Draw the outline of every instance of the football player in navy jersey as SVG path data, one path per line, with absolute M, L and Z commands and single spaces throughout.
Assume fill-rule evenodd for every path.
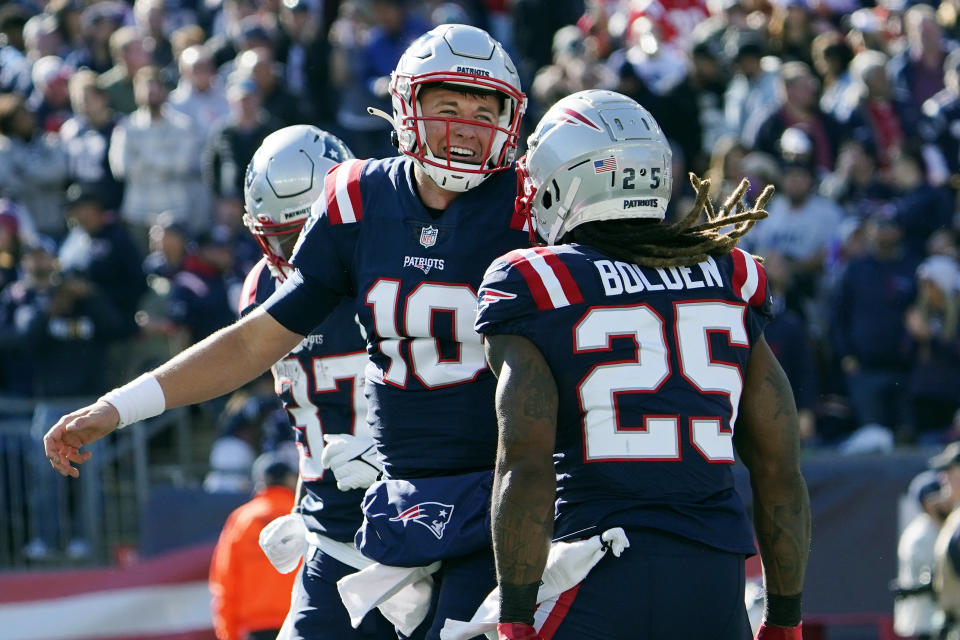
M 809 499 L 800 470 L 797 414 L 788 381 L 762 337 L 771 309 L 762 265 L 734 245 L 759 217 L 772 190 L 765 191 L 752 210 L 740 204 L 747 182 L 717 211 L 707 201 L 708 183 L 691 178 L 698 191 L 697 205 L 682 221 L 662 224 L 672 185 L 670 147 L 654 118 L 633 100 L 614 92 L 593 90 L 570 95 L 550 108 L 528 141 L 528 155 L 517 164 L 525 188 L 520 202 L 546 246 L 515 250 L 493 262 L 483 279 L 476 327 L 487 339 L 487 358 L 498 379 L 499 444 L 493 500 L 493 535 L 501 605 L 498 629 L 500 640 L 598 638 L 744 639 L 751 637 L 744 604 L 744 557 L 754 554 L 754 534 L 731 475 L 735 449 L 749 470 L 753 492 L 753 524 L 765 571 L 766 613 L 758 638 L 801 640 L 801 595 L 810 537 Z M 577 585 L 536 609 L 539 585 L 552 539 L 582 538 L 618 527 L 623 528 L 630 545 L 618 558 L 608 552 Z M 708 220 L 697 223 L 705 207 Z
M 90 456 L 80 448 L 122 425 L 225 393 L 257 375 L 300 343 L 347 298 L 352 298 L 367 340 L 366 390 L 369 422 L 385 477 L 370 487 L 364 499 L 364 520 L 355 542 L 364 555 L 383 564 L 405 567 L 428 566 L 433 572 L 433 611 L 423 623 L 429 638 L 437 638 L 445 618 L 467 618 L 495 584 L 489 528 L 489 500 L 496 441 L 496 419 L 492 403 L 496 381 L 487 367 L 480 337 L 473 329 L 478 290 L 485 266 L 498 256 L 529 243 L 523 220 L 513 212 L 517 179 L 511 170 L 525 101 L 515 66 L 501 46 L 484 31 L 465 25 L 439 25 L 410 45 L 391 77 L 393 115 L 370 111 L 391 121 L 400 156 L 381 160 L 347 160 L 332 170 L 324 180 L 324 194 L 315 204 L 291 260 L 292 272 L 270 298 L 241 320 L 93 404 L 62 418 L 45 436 L 44 447 L 53 467 L 62 474 L 77 476 L 76 466 Z
M 291 419 L 300 456 L 298 503 L 293 513 L 271 522 L 261 537 L 261 547 L 280 572 L 295 570 L 302 554 L 306 559 L 294 588 L 290 612 L 279 637 L 283 640 L 305 639 L 320 640 L 396 638 L 393 627 L 375 611 L 354 631 L 336 588 L 336 581 L 359 568 L 338 560 L 336 550 L 346 543 L 351 547 L 362 518 L 360 507 L 365 489 L 376 480 L 380 472 L 366 421 L 366 401 L 364 395 L 365 342 L 355 321 L 354 300 L 345 298 L 329 317 L 284 358 L 272 366 L 276 391 Z M 267 135 L 247 168 L 244 193 L 246 211 L 243 220 L 265 255 L 248 274 L 241 292 L 239 315 L 245 315 L 264 302 L 294 270 L 288 260 L 313 203 L 322 194 L 324 177 L 333 166 L 354 157 L 347 147 L 334 136 L 310 125 L 293 125 Z M 304 554 L 304 539 L 310 542 Z

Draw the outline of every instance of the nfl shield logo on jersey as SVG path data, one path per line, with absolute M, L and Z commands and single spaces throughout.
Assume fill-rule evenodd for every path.
M 419 241 L 424 248 L 429 248 L 435 245 L 438 234 L 438 229 L 432 226 L 422 228 Z
M 390 520 L 395 521 L 407 522 L 412 521 L 428 528 L 438 540 L 442 539 L 445 527 L 450 520 L 455 506 L 434 502 L 423 502 L 407 509 Z

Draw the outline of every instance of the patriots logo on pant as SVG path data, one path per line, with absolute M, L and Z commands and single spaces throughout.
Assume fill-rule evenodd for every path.
M 436 502 L 423 502 L 409 508 L 390 520 L 392 522 L 400 521 L 405 524 L 409 521 L 413 521 L 429 529 L 438 540 L 442 539 L 445 528 L 452 516 L 454 505 L 449 505 Z

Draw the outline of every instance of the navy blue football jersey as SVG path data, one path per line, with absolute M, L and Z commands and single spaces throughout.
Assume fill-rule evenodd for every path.
M 369 435 L 366 419 L 367 404 L 364 394 L 364 371 L 367 360 L 364 338 L 356 321 L 353 300 L 344 300 L 333 313 L 284 358 L 271 367 L 277 393 L 290 418 L 300 456 L 299 471 L 305 494 L 300 503 L 306 526 L 311 530 L 339 541 L 352 541 L 362 521 L 361 505 L 365 490 L 340 491 L 337 487 L 333 472 L 320 466 L 320 458 L 324 445 L 323 434 Z M 263 258 L 246 277 L 241 294 L 240 313 L 244 315 L 267 299 L 277 286 Z
M 478 289 L 486 266 L 495 258 L 515 248 L 530 245 L 522 218 L 514 214 L 516 178 L 512 171 L 499 172 L 457 198 L 443 212 L 427 211 L 416 193 L 413 161 L 402 156 L 381 160 L 349 160 L 332 169 L 325 179 L 325 194 L 315 204 L 292 260 L 304 281 L 319 283 L 323 290 L 355 298 L 358 315 L 368 338 L 367 391 L 371 426 L 388 478 L 410 478 L 450 474 L 493 468 L 496 444 L 496 423 L 493 405 L 495 380 L 486 365 L 481 338 L 473 329 Z M 292 320 L 278 317 L 284 325 Z
M 613 260 L 587 246 L 565 245 L 516 250 L 495 261 L 486 273 L 480 292 L 477 328 L 482 334 L 512 334 L 526 337 L 541 350 L 557 382 L 559 401 L 555 464 L 558 481 L 556 537 L 563 537 L 592 527 L 637 526 L 665 530 L 730 552 L 754 553 L 753 536 L 743 503 L 735 491 L 731 467 L 734 461 L 733 435 L 748 357 L 771 313 L 763 267 L 741 249 L 689 267 L 648 268 Z

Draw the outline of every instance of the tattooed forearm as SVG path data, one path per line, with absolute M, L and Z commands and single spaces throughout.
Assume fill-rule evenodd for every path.
M 525 339 L 514 336 L 496 336 L 491 341 L 492 365 L 499 378 L 496 401 L 499 430 L 498 452 L 493 493 L 492 515 L 493 541 L 499 582 L 520 585 L 531 584 L 541 579 L 552 534 L 556 486 L 552 457 L 555 435 L 558 399 L 556 385 L 550 370 L 539 351 Z
M 788 379 L 779 372 L 774 370 L 769 370 L 766 375 L 766 381 L 769 389 L 774 395 L 769 399 L 774 405 L 774 412 L 773 419 L 794 416 L 797 414 L 795 398 Z
M 803 477 L 798 473 L 780 486 L 770 483 L 754 482 L 754 524 L 764 568 L 765 586 L 769 592 L 784 595 L 792 595 L 802 591 L 810 544 L 811 524 L 809 498 Z
M 753 511 L 754 525 L 764 570 L 765 586 L 770 593 L 781 595 L 795 595 L 801 592 L 809 553 L 811 517 L 808 492 L 800 469 L 799 421 L 792 392 L 787 377 L 764 341 L 755 346 L 748 365 L 734 439 L 742 461 L 748 467 L 753 494 Z

